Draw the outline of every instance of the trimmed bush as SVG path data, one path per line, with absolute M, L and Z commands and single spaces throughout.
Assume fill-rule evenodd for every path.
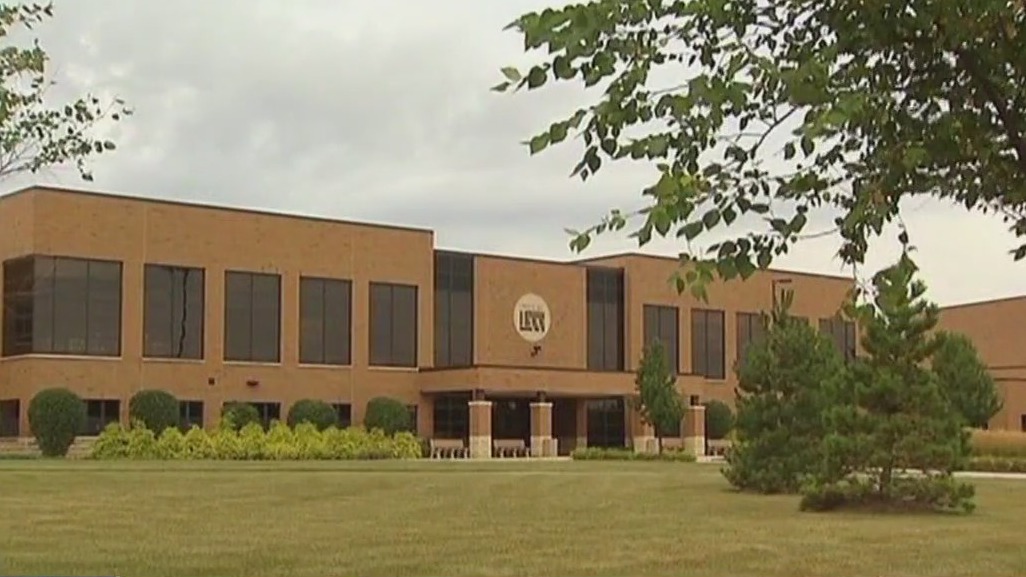
M 179 403 L 177 398 L 171 393 L 161 390 L 141 390 L 134 394 L 129 401 L 129 415 L 132 420 L 141 422 L 144 427 L 159 435 L 166 429 L 177 427 L 179 423 Z
M 726 403 L 716 400 L 712 400 L 705 403 L 705 435 L 708 440 L 721 440 L 727 437 L 733 429 L 734 425 L 734 414 L 732 410 Z
M 572 460 L 644 461 L 689 462 L 696 462 L 696 457 L 690 453 L 681 450 L 665 451 L 661 453 L 640 453 L 629 449 L 589 447 L 574 450 L 571 454 Z
M 421 441 L 409 432 L 400 432 L 390 437 L 379 429 L 368 431 L 360 426 L 343 429 L 332 427 L 321 430 L 311 423 L 303 423 L 293 428 L 276 421 L 267 432 L 259 424 L 251 423 L 238 430 L 226 427 L 221 427 L 209 433 L 195 426 L 183 435 L 177 428 L 166 429 L 159 437 L 141 426 L 126 429 L 117 424 L 108 425 L 93 446 L 91 457 L 95 459 L 232 460 L 359 460 L 382 459 L 416 459 L 422 456 Z
M 364 418 L 364 424 L 367 429 L 381 429 L 388 437 L 403 431 L 410 431 L 412 425 L 410 413 L 406 405 L 397 399 L 386 397 L 375 397 L 368 402 Z
M 1026 433 L 1015 431 L 991 431 L 975 429 L 971 431 L 971 450 L 973 456 L 1015 457 L 1020 458 L 1026 458 Z
M 240 402 L 226 403 L 222 409 L 220 427 L 238 431 L 252 423 L 261 424 L 261 417 L 259 412 L 256 407 L 248 403 Z
M 972 457 L 967 464 L 966 470 L 970 471 L 1004 473 L 1026 473 L 1026 458 L 1018 457 L 981 456 L 979 457 Z
M 293 404 L 289 410 L 287 417 L 287 422 L 288 426 L 293 427 L 303 423 L 311 423 L 319 430 L 323 430 L 329 427 L 338 425 L 338 416 L 334 408 L 324 401 L 313 399 L 302 399 Z
M 85 426 L 87 417 L 85 404 L 77 394 L 65 388 L 49 388 L 41 391 L 34 396 L 30 402 L 28 410 L 30 429 L 43 455 L 47 457 L 62 457 L 66 455 L 77 435 Z

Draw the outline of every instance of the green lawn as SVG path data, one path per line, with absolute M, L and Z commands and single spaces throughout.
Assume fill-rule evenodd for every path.
M 591 575 L 796 576 L 1021 575 L 1025 564 L 1026 481 L 979 481 L 979 511 L 971 516 L 888 516 L 798 513 L 796 498 L 743 496 L 729 493 L 715 465 L 667 463 L 558 462 L 554 463 L 132 463 L 0 461 L 0 575 L 92 575 L 204 577 L 273 577 L 513 575 L 577 577 Z

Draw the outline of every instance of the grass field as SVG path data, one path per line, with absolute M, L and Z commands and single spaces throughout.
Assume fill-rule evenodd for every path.
M 795 498 L 746 496 L 729 493 L 715 465 L 663 463 L 562 462 L 552 463 L 242 463 L 133 463 L 0 461 L 0 575 L 94 575 L 204 577 L 454 576 L 475 575 L 573 576 L 604 575 L 788 576 L 1021 575 L 1025 564 L 1026 481 L 977 480 L 979 512 L 971 516 L 887 516 L 798 513 Z

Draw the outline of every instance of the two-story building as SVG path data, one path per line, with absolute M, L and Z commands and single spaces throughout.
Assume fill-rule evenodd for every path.
M 367 401 L 380 395 L 400 399 L 411 408 L 419 435 L 431 438 L 523 438 L 552 437 L 561 454 L 583 445 L 626 446 L 647 432 L 625 400 L 635 391 L 634 376 L 646 342 L 658 337 L 668 348 L 679 388 L 695 406 L 708 399 L 734 401 L 734 363 L 758 329 L 758 317 L 782 289 L 794 291 L 793 313 L 818 323 L 848 355 L 856 349 L 854 327 L 837 319 L 839 307 L 852 285 L 851 279 L 781 271 L 760 272 L 748 280 L 710 286 L 707 303 L 679 294 L 670 279 L 680 264 L 676 258 L 628 254 L 570 262 L 545 261 L 435 249 L 433 231 L 45 188 L 30 188 L 0 198 L 0 256 L 3 262 L 3 328 L 0 364 L 0 434 L 28 436 L 27 404 L 37 391 L 60 385 L 76 391 L 87 402 L 89 426 L 82 434 L 96 434 L 110 421 L 127 421 L 128 401 L 138 389 L 164 388 L 180 398 L 182 423 L 211 427 L 225 402 L 253 402 L 265 420 L 284 419 L 291 404 L 307 397 L 331 402 L 343 423 L 360 424 Z

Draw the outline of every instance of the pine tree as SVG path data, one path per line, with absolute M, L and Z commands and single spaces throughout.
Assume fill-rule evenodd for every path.
M 915 278 L 916 266 L 905 254 L 896 265 L 882 271 L 874 277 L 874 302 L 850 307 L 864 333 L 861 342 L 865 355 L 854 362 L 844 394 L 827 413 L 828 434 L 824 437 L 822 465 L 803 489 L 802 509 L 825 510 L 848 506 L 957 510 L 972 511 L 973 486 L 956 481 L 953 476 L 969 454 L 968 433 L 963 429 L 960 417 L 943 395 L 937 377 L 928 369 L 927 362 L 939 344 L 937 336 L 931 332 L 937 322 L 939 308 L 925 299 L 926 285 Z
M 660 432 L 680 427 L 684 410 L 682 397 L 676 386 L 676 375 L 670 370 L 665 350 L 660 340 L 655 340 L 646 347 L 637 371 L 635 380 L 637 395 L 635 406 L 643 420 L 654 428 L 658 438 Z
M 734 444 L 727 456 L 727 465 L 723 472 L 728 481 L 737 489 L 768 494 L 798 492 L 804 476 L 817 464 L 823 430 L 822 415 L 825 407 L 829 405 L 844 368 L 842 359 L 833 344 L 805 321 L 787 314 L 790 298 L 785 298 L 770 315 L 763 315 L 764 336 L 750 344 L 737 369 L 739 380 Z

